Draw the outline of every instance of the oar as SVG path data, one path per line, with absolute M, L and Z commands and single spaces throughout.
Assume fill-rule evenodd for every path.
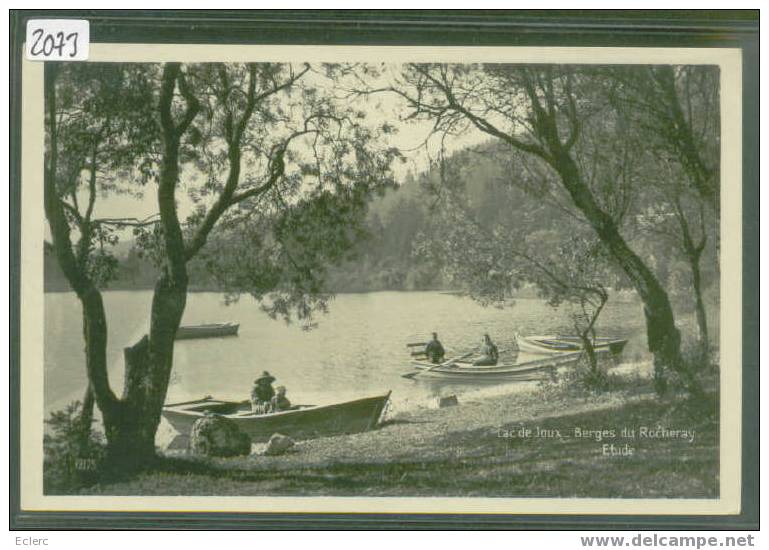
M 435 369 L 440 367 L 444 367 L 452 364 L 473 354 L 475 352 L 468 352 L 463 355 L 456 357 L 442 363 L 437 364 L 427 369 L 423 370 L 418 370 L 414 372 L 407 373 L 402 375 L 403 378 L 411 379 L 421 372 L 429 372 Z
M 214 400 L 213 399 L 211 395 L 207 395 L 201 399 L 175 403 L 169 404 L 165 404 L 164 407 L 173 407 L 197 403 L 210 400 Z

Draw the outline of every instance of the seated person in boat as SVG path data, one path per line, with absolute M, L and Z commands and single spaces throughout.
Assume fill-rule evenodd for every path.
M 428 342 L 425 348 L 425 353 L 427 356 L 429 361 L 435 364 L 440 364 L 443 360 L 445 355 L 445 351 L 437 336 L 437 333 L 433 332 L 432 335 L 432 340 Z
M 251 402 L 252 412 L 257 413 L 265 413 L 270 411 L 272 400 L 275 394 L 272 384 L 276 379 L 267 371 L 263 371 L 262 375 L 255 380 L 251 393 Z
M 489 335 L 485 333 L 483 343 L 480 350 L 481 356 L 472 363 L 476 366 L 492 366 L 496 365 L 499 357 L 498 347 L 493 343 Z
M 276 389 L 276 394 L 271 400 L 271 412 L 276 412 L 291 409 L 291 404 L 286 395 L 286 390 L 285 386 L 278 386 Z

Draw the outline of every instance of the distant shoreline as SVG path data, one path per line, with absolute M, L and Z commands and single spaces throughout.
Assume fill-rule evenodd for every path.
M 447 288 L 432 288 L 414 289 L 392 288 L 371 288 L 373 289 L 350 290 L 331 290 L 327 292 L 332 295 L 353 295 L 384 292 L 398 292 L 407 293 L 434 292 L 449 296 L 467 297 L 468 293 L 462 290 Z M 512 301 L 519 299 L 542 299 L 533 287 L 524 289 L 507 298 Z M 150 292 L 154 289 L 150 287 L 110 287 L 101 289 L 101 292 Z M 194 294 L 211 293 L 226 293 L 223 289 L 194 287 L 188 289 L 188 293 Z M 628 297 L 635 296 L 635 292 L 618 291 L 612 295 L 613 300 L 628 301 Z M 45 288 L 43 294 L 51 294 L 74 293 L 72 289 L 52 288 Z
M 346 290 L 345 291 L 333 290 L 328 291 L 329 294 L 339 295 L 340 294 L 361 294 L 377 292 L 438 292 L 449 295 L 467 295 L 464 291 L 442 288 L 407 289 L 395 288 L 378 288 L 376 289 Z M 154 287 L 111 287 L 100 289 L 101 292 L 122 291 L 120 292 L 135 291 L 139 292 L 146 291 L 153 291 Z M 226 293 L 225 290 L 214 288 L 189 288 L 188 293 Z M 45 294 L 70 293 L 75 292 L 69 288 L 65 289 L 59 288 L 47 288 L 43 290 Z

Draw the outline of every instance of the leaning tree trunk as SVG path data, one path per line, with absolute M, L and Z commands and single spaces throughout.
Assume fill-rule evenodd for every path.
M 600 291 L 596 291 L 599 302 L 595 307 L 592 314 L 587 314 L 586 307 L 587 300 L 583 299 L 581 303 L 583 314 L 589 317 L 588 324 L 581 330 L 578 322 L 575 318 L 574 326 L 582 342 L 584 352 L 588 360 L 591 374 L 596 378 L 599 371 L 598 362 L 594 346 L 595 332 L 594 328 L 597 320 L 608 299 L 608 295 L 604 292 Z
M 699 362 L 703 366 L 708 363 L 710 349 L 706 311 L 702 293 L 702 282 L 700 262 L 707 240 L 704 228 L 704 212 L 700 211 L 701 236 L 699 242 L 695 243 L 686 218 L 680 204 L 676 201 L 676 211 L 682 237 L 682 242 L 686 258 L 689 264 L 695 303 L 695 310 L 699 333 Z
M 664 374 L 667 368 L 677 373 L 692 396 L 699 396 L 702 392 L 699 382 L 682 359 L 680 347 L 680 334 L 675 325 L 673 313 L 667 294 L 652 272 L 632 250 L 623 238 L 615 221 L 597 202 L 589 186 L 583 179 L 578 166 L 570 152 L 579 133 L 579 125 L 576 121 L 575 104 L 571 103 L 572 111 L 568 117 L 571 121 L 571 132 L 568 140 L 564 143 L 560 134 L 552 96 L 546 89 L 544 107 L 532 81 L 523 80 L 534 110 L 535 130 L 543 147 L 533 146 L 534 151 L 558 173 L 564 188 L 570 196 L 575 206 L 580 210 L 616 263 L 621 267 L 632 283 L 643 303 L 647 329 L 647 347 L 654 357 L 656 389 L 661 394 L 664 390 Z M 508 142 L 521 149 L 520 141 L 507 136 Z
M 46 63 L 45 68 L 44 94 L 46 107 L 46 124 L 49 139 L 44 177 L 44 207 L 51 234 L 52 245 L 58 262 L 69 284 L 76 294 L 82 306 L 83 330 L 88 387 L 79 420 L 82 426 L 87 422 L 90 429 L 94 401 L 99 408 L 106 426 L 114 420 L 118 402 L 109 385 L 106 354 L 107 338 L 107 322 L 101 293 L 89 276 L 83 258 L 78 258 L 73 249 L 70 227 L 57 186 L 58 146 L 56 81 L 58 63 Z M 82 234 L 80 239 L 87 239 L 87 235 Z
M 591 375 L 596 376 L 598 373 L 598 363 L 593 344 L 592 339 L 589 335 L 584 333 L 580 333 L 580 337 L 582 341 L 584 351 L 588 360 Z
M 708 327 L 706 310 L 702 294 L 701 273 L 698 254 L 690 254 L 689 257 L 692 280 L 693 290 L 695 297 L 695 305 L 696 315 L 699 333 L 699 343 L 702 361 L 707 361 L 709 355 L 710 347 Z
M 656 390 L 660 393 L 665 391 L 665 370 L 669 369 L 678 374 L 689 392 L 695 397 L 701 395 L 702 391 L 699 382 L 683 360 L 680 349 L 680 333 L 675 325 L 673 311 L 667 294 L 652 272 L 630 248 L 620 233 L 617 225 L 611 217 L 598 206 L 590 190 L 580 176 L 578 167 L 567 151 L 562 149 L 553 158 L 553 165 L 559 173 L 565 187 L 575 204 L 583 213 L 610 254 L 627 275 L 643 302 L 647 331 L 647 345 L 654 358 Z

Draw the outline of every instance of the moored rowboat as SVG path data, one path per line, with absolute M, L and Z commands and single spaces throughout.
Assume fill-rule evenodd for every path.
M 526 353 L 552 355 L 553 354 L 566 354 L 581 351 L 583 347 L 580 338 L 575 336 L 530 336 L 524 337 L 520 335 L 516 335 L 516 340 L 519 350 Z M 627 339 L 599 338 L 595 338 L 594 347 L 596 351 L 603 350 L 608 350 L 617 356 L 621 353 L 627 343 Z
M 492 366 L 476 366 L 471 363 L 462 361 L 455 361 L 436 365 L 428 362 L 420 361 L 412 361 L 411 364 L 418 370 L 415 375 L 422 377 L 432 377 L 471 380 L 494 380 L 501 379 L 509 381 L 519 381 L 538 380 L 552 376 L 558 368 L 572 365 L 578 361 L 583 354 L 580 350 L 576 352 L 565 353 L 513 364 L 500 364 Z M 609 351 L 604 349 L 597 352 L 602 355 Z
M 180 326 L 176 334 L 176 340 L 187 339 L 207 338 L 229 336 L 236 336 L 240 325 L 234 323 L 217 323 L 196 325 L 184 326 Z
M 163 409 L 163 416 L 179 434 L 188 436 L 195 421 L 209 413 L 219 414 L 235 422 L 239 429 L 250 436 L 253 442 L 265 442 L 275 433 L 280 433 L 298 440 L 334 435 L 362 432 L 373 428 L 379 423 L 390 395 L 389 391 L 387 394 L 323 406 L 300 406 L 289 410 L 266 414 L 254 414 L 250 412 L 250 404 L 246 402 L 224 401 L 208 397 L 196 401 L 167 405 Z

